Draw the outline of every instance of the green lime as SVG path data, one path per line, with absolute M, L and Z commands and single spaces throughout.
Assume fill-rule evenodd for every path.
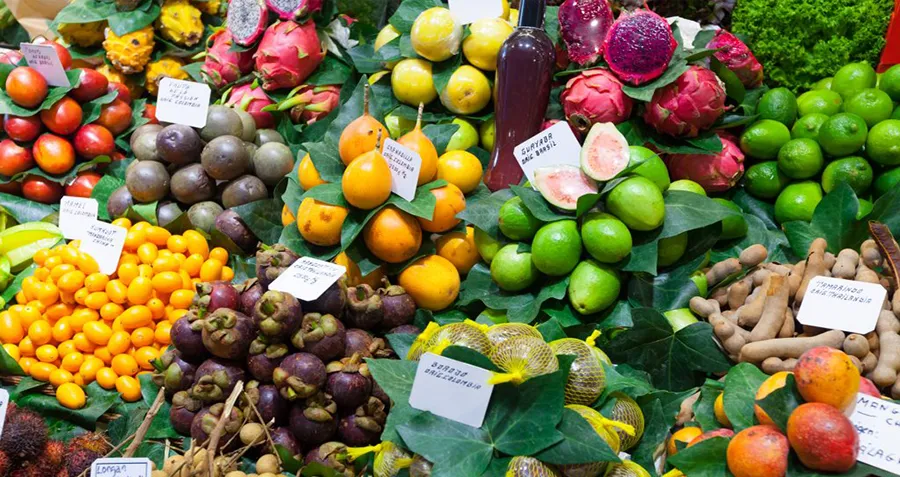
M 877 87 L 889 95 L 893 101 L 900 101 L 900 65 L 894 65 L 882 74 L 880 82 L 879 82 Z
M 830 90 L 813 90 L 802 94 L 797 100 L 798 108 L 798 113 L 801 117 L 809 114 L 818 113 L 824 114 L 830 116 L 840 112 L 843 101 L 840 95 Z
M 675 263 L 683 256 L 687 248 L 688 238 L 687 232 L 682 233 L 671 237 L 660 239 L 658 243 L 658 258 L 657 263 L 659 267 L 666 267 Z
M 791 136 L 793 139 L 806 138 L 816 140 L 818 139 L 820 127 L 828 118 L 827 115 L 819 113 L 813 113 L 808 115 L 803 116 L 797 120 L 791 130 Z
M 630 158 L 629 167 L 638 164 L 640 164 L 630 171 L 634 174 L 645 177 L 653 182 L 659 187 L 661 191 L 666 191 L 670 184 L 670 177 L 664 161 L 654 152 L 646 147 L 638 146 L 630 146 Z
M 864 199 L 859 199 L 859 206 L 856 218 L 858 220 L 860 220 L 868 215 L 873 211 L 874 205 L 871 201 Z
M 776 161 L 769 161 L 752 165 L 746 172 L 744 178 L 745 188 L 752 196 L 762 199 L 772 199 L 778 196 L 785 187 L 790 183 L 790 179 L 779 170 L 778 165 Z
M 740 148 L 746 154 L 754 158 L 761 159 L 775 159 L 781 147 L 792 138 L 787 126 L 777 121 L 763 119 L 751 125 L 745 130 L 740 139 Z
M 900 120 L 894 119 L 890 119 L 881 122 L 873 126 L 868 134 L 866 142 L 866 152 L 869 158 L 881 165 L 888 166 L 893 166 L 900 165 Z
M 679 309 L 670 310 L 663 313 L 675 333 L 684 328 L 699 321 L 689 308 L 681 308 Z
M 645 231 L 653 230 L 662 225 L 665 217 L 665 206 L 664 199 L 660 190 L 653 182 L 646 178 L 639 176 L 635 176 L 627 179 L 615 187 L 608 195 L 606 201 L 606 209 L 620 219 L 632 230 Z
M 872 88 L 868 88 L 859 92 L 844 102 L 843 107 L 844 112 L 855 114 L 863 118 L 869 128 L 880 122 L 889 118 L 893 111 L 893 103 L 889 95 L 883 91 Z
M 768 90 L 761 98 L 757 107 L 757 112 L 761 119 L 768 119 L 780 122 L 788 127 L 792 126 L 797 117 L 798 111 L 798 106 L 797 99 L 793 92 L 785 88 L 781 87 Z
M 828 119 L 820 128 L 818 141 L 823 150 L 829 155 L 835 157 L 847 156 L 856 152 L 865 144 L 867 133 L 867 127 L 863 118 L 851 113 L 840 113 Z
M 505 202 L 501 207 L 499 211 L 499 226 L 501 233 L 511 240 L 530 240 L 542 224 L 530 211 L 519 197 L 513 197 Z
M 833 77 L 827 77 L 820 80 L 814 84 L 812 89 L 817 90 L 831 90 L 832 88 Z
M 864 158 L 857 156 L 852 156 L 832 161 L 825 169 L 822 174 L 821 183 L 825 193 L 829 193 L 840 183 L 844 182 L 848 183 L 857 195 L 860 195 L 868 189 L 872 182 L 873 174 L 873 170 L 869 163 Z
M 900 167 L 895 167 L 895 168 L 884 171 L 874 180 L 874 186 L 875 196 L 878 197 L 885 194 L 900 185 Z
M 411 120 L 392 114 L 385 115 L 385 124 L 391 137 L 394 138 L 398 138 L 413 130 L 415 127 L 415 120 Z
M 479 145 L 479 132 L 470 122 L 456 117 L 451 123 L 460 126 L 451 137 L 446 147 L 446 151 L 459 150 L 466 150 Z
M 518 252 L 519 243 L 512 243 L 501 248 L 493 258 L 490 268 L 492 278 L 501 289 L 508 291 L 520 291 L 530 286 L 538 277 L 540 273 L 533 263 L 531 253 L 523 252 Z
M 726 207 L 727 207 L 739 213 L 728 217 L 722 221 L 722 232 L 720 236 L 720 240 L 727 240 L 746 236 L 749 227 L 747 222 L 743 215 L 743 211 L 738 205 L 731 201 L 723 198 L 714 198 L 713 200 Z
M 597 313 L 607 308 L 617 300 L 621 287 L 621 280 L 615 268 L 592 260 L 586 260 L 579 263 L 573 271 L 569 279 L 568 295 L 571 305 L 582 315 Z
M 485 150 L 492 151 L 495 143 L 495 121 L 493 117 L 487 121 L 483 122 L 479 127 L 479 134 L 481 143 Z
M 697 182 L 686 179 L 682 179 L 672 182 L 670 185 L 669 190 L 676 190 L 694 193 L 701 195 L 706 196 L 707 194 L 704 188 Z
M 831 90 L 840 94 L 845 101 L 861 90 L 875 87 L 877 79 L 875 70 L 867 62 L 859 62 L 845 65 L 835 74 L 832 83 Z
M 496 239 L 487 233 L 476 227 L 474 234 L 474 240 L 478 253 L 486 263 L 490 264 L 493 258 L 499 250 L 505 243 Z
M 573 220 L 563 220 L 544 225 L 537 232 L 532 243 L 532 261 L 540 272 L 553 276 L 561 276 L 566 275 L 573 270 L 580 260 L 582 249 L 582 242 L 577 223 Z
M 810 221 L 816 207 L 823 197 L 822 190 L 818 183 L 811 181 L 804 181 L 788 185 L 778 196 L 775 203 L 775 216 L 777 221 L 782 224 L 787 222 L 799 220 L 804 221 Z
M 615 263 L 621 261 L 631 252 L 633 244 L 631 233 L 626 225 L 613 215 L 601 212 L 592 212 L 585 215 L 581 228 L 581 237 L 585 248 L 590 255 L 598 261 L 604 263 Z
M 793 139 L 784 145 L 779 152 L 777 161 L 779 169 L 788 177 L 794 179 L 806 179 L 814 176 L 820 172 L 824 164 L 824 158 L 820 147 L 818 143 L 811 139 Z

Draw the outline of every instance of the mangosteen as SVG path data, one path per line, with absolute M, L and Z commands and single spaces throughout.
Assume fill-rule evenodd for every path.
M 190 430 L 190 435 L 195 442 L 206 442 L 222 417 L 225 409 L 225 403 L 217 403 L 198 412 L 194 418 Z M 241 410 L 235 405 L 225 419 L 224 431 L 217 444 L 216 450 L 230 451 L 236 449 L 241 440 L 235 438 L 243 424 L 244 416 Z
M 226 399 L 233 389 L 237 382 L 245 380 L 245 371 L 238 363 L 212 358 L 203 362 L 196 370 L 194 384 L 190 392 L 193 397 L 207 403 L 222 402 Z
M 233 108 L 233 111 L 238 115 L 241 120 L 242 126 L 242 132 L 239 137 L 244 141 L 255 141 L 257 129 L 256 127 L 256 123 L 253 117 L 247 112 L 239 108 Z
M 347 447 L 343 443 L 332 441 L 324 443 L 319 446 L 312 449 L 307 453 L 304 459 L 305 464 L 317 463 L 325 466 L 337 472 L 344 477 L 352 477 L 356 475 L 353 464 L 350 460 L 347 453 Z
M 201 154 L 201 164 L 208 174 L 216 180 L 231 180 L 245 173 L 251 160 L 241 138 L 234 136 L 221 136 L 213 139 L 205 146 Z
M 290 401 L 310 397 L 321 389 L 327 379 L 327 372 L 324 363 L 313 354 L 300 352 L 292 354 L 284 358 L 273 374 L 273 380 L 284 398 Z
M 223 105 L 213 105 L 209 107 L 205 126 L 200 131 L 199 135 L 205 141 L 209 142 L 221 136 L 241 136 L 243 133 L 243 125 L 240 116 L 236 113 L 234 109 Z
M 256 330 L 252 319 L 242 313 L 226 308 L 219 308 L 204 319 L 193 322 L 192 327 L 202 329 L 202 337 L 204 345 L 210 353 L 219 358 L 234 360 L 242 359 L 247 355 L 251 341 L 256 337 Z
M 385 405 L 379 400 L 370 396 L 366 404 L 359 406 L 353 414 L 346 415 L 340 420 L 337 433 L 340 441 L 352 447 L 360 447 L 374 444 L 379 440 L 386 418 Z
M 271 129 L 257 129 L 255 137 L 255 142 L 259 147 L 267 143 L 274 142 L 278 143 L 285 144 L 285 141 L 283 137 L 277 130 Z
M 293 296 L 287 293 L 273 290 L 269 290 L 256 302 L 252 316 L 262 335 L 271 338 L 292 335 L 300 327 L 303 317 L 300 302 Z
M 372 287 L 367 284 L 361 284 L 347 289 L 347 307 L 344 319 L 348 325 L 357 328 L 368 330 L 372 329 L 379 325 L 383 318 L 383 305 L 382 298 Z
M 176 202 L 161 202 L 157 209 L 157 221 L 159 226 L 164 227 L 179 217 L 183 212 Z
M 208 358 L 209 354 L 203 344 L 201 331 L 192 329 L 190 320 L 191 310 L 188 313 L 177 320 L 172 326 L 170 332 L 171 342 L 181 354 L 181 358 L 189 362 L 198 363 Z
M 252 161 L 254 173 L 265 184 L 269 187 L 274 187 L 281 179 L 290 174 L 294 167 L 294 155 L 291 150 L 287 145 L 275 142 L 261 145 L 252 157 Z
M 234 310 L 238 309 L 240 302 L 240 294 L 236 288 L 229 283 L 224 281 L 217 281 L 213 282 L 201 282 L 196 285 L 196 294 L 194 297 L 192 305 L 199 307 L 205 313 L 210 313 L 222 308 L 226 308 Z
M 265 291 L 257 278 L 251 278 L 242 283 L 241 298 L 241 311 L 246 314 L 250 314 L 252 313 L 256 303 Z
M 353 410 L 367 401 L 371 393 L 372 387 L 372 380 L 366 364 L 360 362 L 360 357 L 357 353 L 351 357 L 329 363 L 326 368 L 329 374 L 326 386 L 326 391 L 332 398 L 342 412 Z
M 222 212 L 216 217 L 214 227 L 229 238 L 240 248 L 248 253 L 254 249 L 259 241 L 255 235 L 249 228 L 235 211 L 229 209 Z
M 421 333 L 421 329 L 414 325 L 410 324 L 401 325 L 396 327 L 389 330 L 388 334 L 409 334 L 418 335 Z
M 326 393 L 320 392 L 301 402 L 295 403 L 291 409 L 289 421 L 291 430 L 294 435 L 303 445 L 310 446 L 318 445 L 331 439 L 334 435 L 338 425 L 337 416 L 337 406 Z
M 248 370 L 253 378 L 259 381 L 267 383 L 272 382 L 272 378 L 274 371 L 279 365 L 286 354 L 287 356 L 288 348 L 285 346 L 272 345 L 267 347 L 262 353 L 252 354 L 248 360 Z M 251 343 L 251 354 L 253 350 L 253 346 Z
M 301 457 L 302 449 L 299 443 L 291 431 L 289 427 L 276 427 L 271 433 L 272 444 L 283 447 L 286 450 L 293 456 L 299 459 Z M 269 446 L 267 452 L 275 453 L 274 446 Z
M 170 422 L 175 430 L 180 434 L 186 435 L 190 434 L 193 420 L 202 407 L 202 402 L 191 397 L 189 392 L 185 391 L 178 391 L 172 398 L 172 404 L 170 409 L 169 418 Z
M 218 203 L 211 201 L 203 201 L 192 205 L 188 210 L 188 217 L 193 227 L 209 234 L 214 227 L 216 219 L 224 210 Z
M 395 285 L 390 285 L 385 288 L 379 289 L 379 294 L 381 297 L 383 305 L 383 317 L 380 326 L 385 329 L 389 329 L 394 328 L 411 323 L 415 315 L 416 310 L 416 306 L 415 302 L 412 298 L 401 286 Z
M 373 336 L 364 330 L 352 328 L 346 331 L 345 342 L 345 349 L 344 353 L 345 357 L 351 357 L 355 354 L 359 354 L 360 358 L 383 358 L 390 357 L 392 353 L 382 338 L 373 338 Z
M 273 421 L 277 423 L 283 423 L 287 422 L 289 407 L 289 403 L 281 397 L 276 387 L 270 384 L 262 384 L 256 381 L 251 381 L 246 385 L 244 394 L 241 398 L 241 404 L 244 414 L 253 420 L 260 418 L 264 424 Z M 260 416 L 255 416 L 258 410 Z
M 268 290 L 269 285 L 294 262 L 299 259 L 298 255 L 283 245 L 279 244 L 272 245 L 274 246 L 261 245 L 256 254 L 256 274 L 260 284 L 266 290 Z M 308 302 L 302 302 L 302 307 L 308 311 L 310 311 Z
M 184 204 L 191 204 L 212 199 L 216 194 L 216 182 L 208 175 L 200 164 L 190 164 L 179 169 L 172 175 L 171 182 L 171 194 L 180 202 Z
M 194 129 L 186 125 L 176 124 L 172 124 L 161 129 L 156 136 L 156 149 L 161 159 L 169 163 L 176 165 L 183 165 L 196 162 L 200 154 L 203 147 L 203 143 L 200 137 Z
M 346 286 L 343 280 L 340 280 L 333 284 L 318 298 L 309 302 L 303 301 L 302 303 L 305 311 L 332 315 L 339 318 L 343 317 L 344 308 L 347 302 L 346 291 Z
M 192 385 L 197 367 L 183 359 L 179 350 L 170 348 L 159 357 L 158 361 L 154 364 L 159 372 L 153 375 L 153 382 L 161 387 L 165 387 L 166 392 L 170 397 L 175 393 L 189 389 Z
M 268 190 L 263 182 L 257 177 L 250 175 L 243 175 L 227 184 L 222 191 L 222 205 L 229 208 L 268 198 Z
M 376 381 L 372 380 L 373 385 L 372 388 L 371 396 L 382 401 L 386 408 L 389 408 L 391 403 L 391 399 Z
M 139 137 L 148 133 L 154 140 L 158 134 L 163 128 L 163 126 L 159 124 L 155 124 L 147 123 L 136 128 L 132 133 L 129 143 L 132 150 L 136 149 L 135 148 L 135 143 Z
M 146 133 L 140 136 L 133 137 L 131 141 L 131 145 L 133 153 L 137 161 L 153 161 L 160 162 L 162 159 L 157 149 L 157 134 Z
M 292 336 L 291 343 L 300 350 L 314 354 L 325 362 L 341 357 L 344 353 L 344 345 L 346 331 L 342 322 L 329 314 L 324 315 L 317 313 L 308 313 L 304 316 L 300 329 Z
M 125 215 L 125 214 L 130 206 L 134 205 L 134 199 L 127 187 L 123 185 L 111 193 L 106 205 L 108 215 L 112 218 L 117 218 Z

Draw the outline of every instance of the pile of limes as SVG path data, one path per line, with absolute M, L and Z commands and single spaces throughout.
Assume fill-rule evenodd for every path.
M 760 99 L 757 110 L 760 119 L 745 130 L 740 141 L 741 148 L 753 163 L 746 172 L 744 186 L 749 193 L 758 198 L 775 201 L 775 216 L 780 223 L 796 220 L 810 221 L 817 204 L 840 183 L 847 183 L 860 198 L 859 218 L 871 212 L 873 200 L 890 190 L 900 182 L 900 108 L 895 108 L 895 103 L 900 100 L 900 66 L 895 66 L 879 76 L 868 63 L 852 63 L 843 67 L 832 77 L 819 81 L 812 90 L 797 96 L 785 87 L 768 90 Z

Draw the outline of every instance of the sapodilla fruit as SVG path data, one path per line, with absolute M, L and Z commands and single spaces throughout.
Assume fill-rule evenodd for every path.
M 369 114 L 369 87 L 367 83 L 364 87 L 363 113 L 360 117 L 350 122 L 341 133 L 338 146 L 340 158 L 345 165 L 349 165 L 353 160 L 365 153 L 372 151 L 380 142 L 379 138 L 391 137 L 385 126 Z
M 803 464 L 813 470 L 840 473 L 849 471 L 856 463 L 859 446 L 859 436 L 851 421 L 840 411 L 831 405 L 820 403 L 805 403 L 796 408 L 791 414 L 787 423 L 787 434 L 789 442 Z
M 264 0 L 230 0 L 227 11 L 226 25 L 236 43 L 242 46 L 251 46 L 262 35 L 266 27 L 268 19 L 268 10 Z
M 323 60 L 325 56 L 325 52 L 319 39 L 314 21 L 301 24 L 291 21 L 281 21 L 272 25 L 265 31 L 254 56 L 256 69 L 263 81 L 262 88 L 268 91 L 293 88 L 299 85 L 310 76 Z
M 728 469 L 737 477 L 780 477 L 786 474 L 790 449 L 788 439 L 774 426 L 757 425 L 744 429 L 732 438 L 727 449 L 727 461 Z
M 435 147 L 431 141 L 422 131 L 421 126 L 421 122 L 424 104 L 420 102 L 418 111 L 416 125 L 414 129 L 398 139 L 398 143 L 418 153 L 421 158 L 421 165 L 417 181 L 417 185 L 421 185 L 433 180 L 437 172 L 438 153 Z
M 631 12 L 623 12 L 609 30 L 604 44 L 604 58 L 612 71 L 624 82 L 634 85 L 644 84 L 661 76 L 667 68 L 677 46 L 677 42 L 667 21 L 652 11 L 639 9 Z
M 359 156 L 348 165 L 343 174 L 341 184 L 343 194 L 348 203 L 363 210 L 370 210 L 382 204 L 391 196 L 391 172 L 386 160 L 381 153 L 381 132 L 378 132 L 375 147 L 370 151 Z

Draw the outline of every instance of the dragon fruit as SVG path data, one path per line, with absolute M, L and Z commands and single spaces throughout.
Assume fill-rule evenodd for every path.
M 226 29 L 217 32 L 210 36 L 211 45 L 208 49 L 204 64 L 201 69 L 201 75 L 207 83 L 220 88 L 235 81 L 253 69 L 253 50 L 233 51 L 234 40 L 230 31 Z
M 567 119 L 573 128 L 583 133 L 587 132 L 593 124 L 609 122 L 617 124 L 626 121 L 631 115 L 633 104 L 633 100 L 624 93 L 622 83 L 608 70 L 598 68 L 584 71 L 573 77 L 567 82 L 565 90 L 561 94 L 560 99 Z
M 323 0 L 266 0 L 266 3 L 271 10 L 278 15 L 281 20 L 292 20 L 304 17 L 312 14 L 322 9 Z
M 652 11 L 640 9 L 630 12 L 623 12 L 609 30 L 604 44 L 604 57 L 611 70 L 621 81 L 635 85 L 639 85 L 656 79 L 666 70 L 677 46 L 677 42 L 667 21 Z
M 737 76 L 746 88 L 757 88 L 763 83 L 763 67 L 755 57 L 751 50 L 741 40 L 731 33 L 725 30 L 719 30 L 705 48 L 721 50 L 714 54 L 715 58 L 723 64 Z
M 646 123 L 652 126 L 660 133 L 678 137 L 697 137 L 700 131 L 711 127 L 725 111 L 726 94 L 723 82 L 710 70 L 699 66 L 692 66 L 674 82 L 656 91 L 651 101 L 646 107 L 643 117 Z
M 268 10 L 264 0 L 230 0 L 227 10 L 227 16 L 226 20 L 227 28 L 231 33 L 235 42 L 242 46 L 248 46 L 253 44 L 262 34 L 266 27 L 268 20 Z
M 725 191 L 735 186 L 744 173 L 744 155 L 737 145 L 734 137 L 723 133 L 718 133 L 724 147 L 720 153 L 710 155 L 690 154 L 669 155 L 666 161 L 668 169 L 673 180 L 688 179 L 698 183 L 708 192 L 720 192 Z
M 309 125 L 326 116 L 338 106 L 340 97 L 340 87 L 333 85 L 317 86 L 309 85 L 301 86 L 295 94 L 279 105 L 279 110 L 290 109 L 290 117 L 295 124 L 304 123 Z
M 562 120 L 556 119 L 545 119 L 541 125 L 540 131 L 548 129 Z M 577 139 L 581 142 L 582 135 L 580 131 L 571 126 L 570 123 L 570 128 Z
M 607 0 L 566 0 L 559 8 L 558 17 L 560 25 L 560 33 L 566 46 L 569 59 L 581 65 L 585 65 L 596 62 L 603 53 L 605 38 L 614 20 L 612 10 Z
M 262 109 L 275 103 L 260 87 L 249 84 L 245 84 L 232 89 L 226 104 L 230 106 L 237 107 L 246 111 L 253 117 L 258 128 L 263 129 L 274 127 L 274 119 L 273 114 Z
M 266 30 L 255 54 L 256 68 L 263 80 L 263 89 L 268 91 L 285 88 L 293 88 L 300 85 L 318 66 L 324 58 L 325 54 L 316 31 L 316 26 L 312 21 L 301 24 L 291 21 L 281 21 L 272 25 Z

